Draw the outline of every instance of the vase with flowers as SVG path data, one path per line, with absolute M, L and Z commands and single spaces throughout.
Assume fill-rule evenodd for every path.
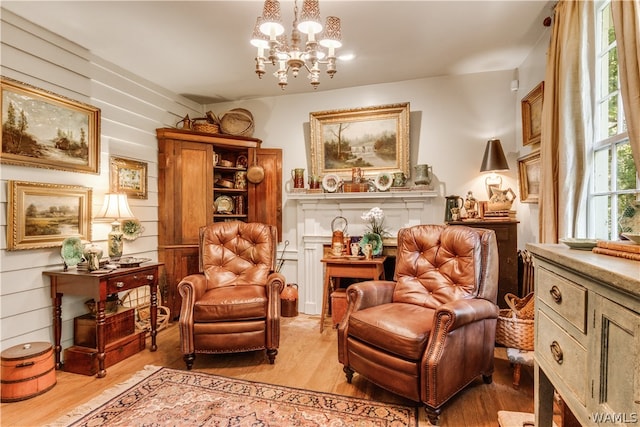
M 365 245 L 370 244 L 372 249 L 372 256 L 381 256 L 383 249 L 383 238 L 388 234 L 384 226 L 384 213 L 382 209 L 378 207 L 372 207 L 369 211 L 362 214 L 361 218 L 369 223 L 368 228 L 360 242 L 361 249 L 364 249 Z

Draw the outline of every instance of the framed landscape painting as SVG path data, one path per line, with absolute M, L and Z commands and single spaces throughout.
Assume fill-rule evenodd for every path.
M 2 77 L 0 81 L 0 105 L 2 113 L 2 132 L 0 142 L 0 162 L 5 164 L 99 174 L 100 141 L 100 109 L 17 81 Z
M 410 176 L 409 143 L 409 126 L 410 104 L 403 103 L 353 109 L 334 110 L 310 113 L 310 123 L 312 175 L 336 174 L 344 179 L 350 179 L 353 168 L 360 168 L 365 176 L 374 177 L 381 172 L 403 172 L 406 176 Z
M 7 250 L 33 249 L 60 246 L 66 237 L 78 237 L 82 240 L 91 241 L 91 205 L 92 189 L 87 187 L 15 181 L 9 181 Z

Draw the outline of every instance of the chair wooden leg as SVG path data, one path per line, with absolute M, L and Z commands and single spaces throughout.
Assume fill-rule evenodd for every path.
M 183 360 L 184 360 L 186 364 L 187 370 L 191 370 L 193 366 L 195 359 L 195 353 L 189 353 L 191 354 L 186 354 L 183 356 Z
M 352 369 L 346 366 L 344 366 L 343 369 L 343 371 L 346 375 L 347 382 L 350 384 L 352 383 L 353 375 L 355 371 Z
M 276 349 L 267 349 L 267 351 L 266 351 L 269 361 L 270 364 L 274 364 L 275 362 L 276 354 L 277 356 L 278 350 Z
M 425 406 L 425 410 L 429 421 L 432 425 L 438 425 L 439 420 L 439 416 L 441 413 L 441 409 L 439 408 L 435 409 L 428 406 Z
M 514 364 L 513 373 L 513 386 L 515 390 L 519 389 L 519 385 L 521 376 L 521 365 L 519 364 Z

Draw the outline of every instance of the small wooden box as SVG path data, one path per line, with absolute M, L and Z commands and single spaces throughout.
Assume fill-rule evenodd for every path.
M 47 342 L 35 342 L 26 344 L 14 346 L 3 351 L 1 355 L 1 402 L 14 402 L 28 399 L 44 393 L 54 387 L 56 383 L 56 372 L 52 345 Z
M 119 306 L 116 313 L 106 315 L 104 328 L 105 336 L 105 345 L 132 334 L 135 332 L 135 309 Z M 97 324 L 96 319 L 91 313 L 74 318 L 74 345 L 93 348 L 97 348 Z
M 347 305 L 346 290 L 341 288 L 332 292 L 331 296 L 332 326 L 337 327 L 346 313 Z
M 86 375 L 95 375 L 98 371 L 97 349 L 79 346 L 72 346 L 64 350 L 64 371 L 75 373 Z M 145 349 L 146 345 L 145 339 L 146 333 L 143 331 L 136 333 L 117 340 L 107 345 L 105 351 L 105 369 L 134 354 Z

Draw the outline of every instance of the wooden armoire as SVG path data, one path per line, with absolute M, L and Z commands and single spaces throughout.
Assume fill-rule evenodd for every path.
M 238 220 L 249 222 L 260 222 L 277 226 L 279 241 L 282 237 L 282 149 L 261 149 L 261 139 L 219 134 L 213 134 L 170 128 L 161 128 L 156 130 L 159 147 L 159 228 L 158 232 L 159 250 L 159 261 L 164 263 L 167 288 L 167 304 L 174 319 L 180 316 L 181 298 L 177 291 L 177 285 L 182 278 L 199 270 L 198 243 L 200 227 L 214 222 Z M 264 178 L 260 183 L 254 184 L 246 180 L 246 170 L 255 162 L 264 169 Z

